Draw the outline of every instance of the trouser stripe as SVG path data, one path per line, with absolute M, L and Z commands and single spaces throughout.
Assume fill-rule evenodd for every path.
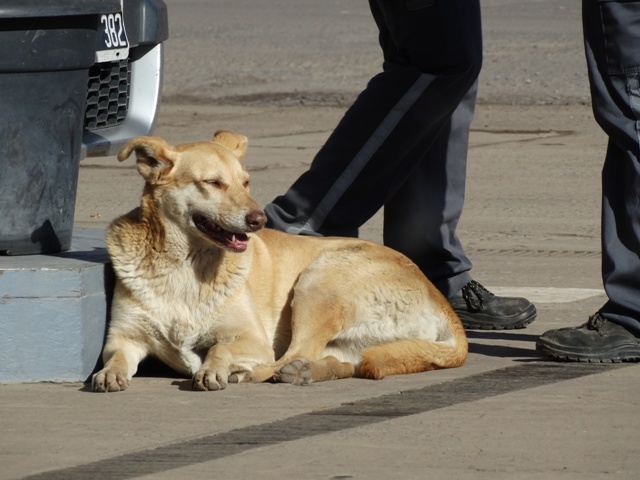
M 410 88 L 390 111 L 342 174 L 335 182 L 310 216 L 305 224 L 298 228 L 288 228 L 289 233 L 313 233 L 318 231 L 332 209 L 349 187 L 356 179 L 362 170 L 368 163 L 376 152 L 405 115 L 422 95 L 436 77 L 429 74 L 421 74 Z

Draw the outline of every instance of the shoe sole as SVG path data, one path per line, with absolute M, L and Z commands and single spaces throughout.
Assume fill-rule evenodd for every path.
M 465 329 L 470 330 L 507 330 L 520 329 L 524 328 L 535 320 L 537 316 L 536 307 L 532 304 L 523 312 L 519 316 L 504 323 L 497 323 L 495 317 L 487 316 L 483 318 L 482 314 L 471 315 L 464 311 L 454 310 L 459 317 Z
M 558 361 L 567 361 L 587 363 L 611 363 L 634 362 L 640 361 L 640 351 L 625 351 L 625 349 L 618 351 L 611 351 L 608 355 L 600 354 L 594 354 L 571 352 L 537 342 L 536 345 L 536 351 L 542 355 Z

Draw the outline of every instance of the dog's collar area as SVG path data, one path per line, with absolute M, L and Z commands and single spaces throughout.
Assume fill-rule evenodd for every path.
M 192 217 L 194 224 L 198 230 L 204 234 L 211 240 L 224 248 L 230 249 L 235 252 L 243 252 L 247 249 L 249 238 L 245 233 L 236 233 L 225 230 L 203 214 L 194 214 Z

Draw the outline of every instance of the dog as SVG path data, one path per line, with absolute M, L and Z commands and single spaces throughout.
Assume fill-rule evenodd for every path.
M 149 354 L 191 379 L 193 390 L 223 390 L 228 383 L 268 381 L 301 384 L 353 377 L 381 379 L 386 376 L 462 366 L 469 352 L 464 327 L 446 299 L 406 256 L 378 244 L 354 238 L 296 236 L 265 228 L 267 217 L 250 194 L 249 175 L 241 162 L 247 148 L 247 137 L 228 131 L 217 131 L 211 141 L 172 146 L 160 137 L 138 137 L 128 142 L 117 154 L 121 162 L 135 152 L 137 170 L 145 181 L 140 207 L 113 221 L 106 232 L 106 244 L 116 275 L 109 328 L 103 351 L 104 368 L 92 377 L 92 390 L 106 392 L 125 390 L 140 363 Z

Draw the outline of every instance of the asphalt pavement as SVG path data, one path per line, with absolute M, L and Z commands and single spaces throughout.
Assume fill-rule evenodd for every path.
M 350 379 L 298 387 L 287 385 L 232 385 L 219 392 L 191 392 L 188 380 L 154 366 L 147 366 L 124 393 L 94 394 L 82 383 L 0 385 L 0 479 L 122 479 L 126 478 L 323 479 L 638 479 L 640 368 L 634 364 L 564 364 L 544 360 L 535 353 L 535 339 L 547 329 L 582 324 L 605 300 L 600 278 L 599 176 L 607 140 L 592 119 L 580 48 L 579 9 L 571 1 L 484 1 L 487 58 L 476 117 L 472 128 L 465 208 L 458 232 L 474 265 L 473 277 L 499 294 L 526 296 L 537 304 L 539 318 L 526 329 L 502 332 L 468 332 L 471 356 L 462 368 L 387 378 L 380 381 Z M 207 139 L 220 127 L 248 135 L 250 144 L 246 160 L 256 198 L 263 204 L 282 192 L 304 171 L 366 78 L 379 66 L 365 2 L 339 0 L 324 2 L 270 0 L 268 9 L 260 1 L 170 0 L 171 38 L 167 45 L 165 96 L 155 133 L 174 144 Z M 142 185 L 131 160 L 121 163 L 112 157 L 84 159 L 81 166 L 75 225 L 102 228 L 138 203 Z M 361 237 L 382 241 L 382 211 L 361 228 Z M 333 47 L 341 59 L 331 70 L 326 55 Z M 261 7 L 262 16 L 249 15 Z

